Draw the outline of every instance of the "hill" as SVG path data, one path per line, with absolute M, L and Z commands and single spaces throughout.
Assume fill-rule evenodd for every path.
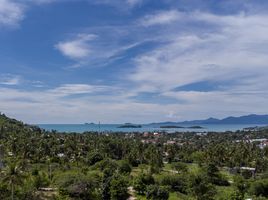
M 225 119 L 210 118 L 202 120 L 183 121 L 181 122 L 166 122 L 154 123 L 151 125 L 156 125 L 160 126 L 169 125 L 188 124 L 194 125 L 197 124 L 238 124 L 257 124 L 264 125 L 268 124 L 268 115 L 260 115 L 253 114 L 244 116 L 236 117 L 232 117 L 232 116 L 224 118 Z

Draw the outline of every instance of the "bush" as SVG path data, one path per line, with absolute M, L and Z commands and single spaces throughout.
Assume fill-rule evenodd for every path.
M 100 194 L 99 191 L 100 187 L 100 183 L 99 182 L 100 178 L 98 174 L 91 174 L 87 176 L 85 176 L 79 173 L 65 173 L 56 177 L 56 178 L 55 182 L 59 189 L 61 195 L 67 195 L 73 198 L 86 199 L 99 199 Z
M 96 152 L 92 152 L 94 153 L 90 153 L 87 157 L 87 162 L 89 165 L 93 165 L 98 162 L 104 159 L 103 158 L 103 157 L 100 153 Z
M 163 186 L 168 186 L 170 187 L 172 191 L 176 191 L 182 193 L 186 193 L 187 187 L 187 181 L 186 177 L 184 177 L 181 175 L 166 175 L 165 177 L 164 175 L 160 181 L 160 184 Z
M 176 163 L 172 163 L 172 169 L 175 170 L 179 172 L 187 172 L 188 170 L 188 168 L 186 164 L 181 162 L 174 162 Z
M 231 193 L 230 197 L 226 198 L 226 200 L 244 200 L 244 194 L 243 194 L 240 192 L 236 190 L 235 191 Z
M 125 200 L 127 199 L 129 195 L 128 194 L 128 182 L 125 177 L 119 175 L 115 175 L 112 180 L 111 179 L 110 188 L 111 199 L 114 200 Z
M 189 187 L 190 193 L 198 199 L 196 200 L 212 200 L 216 194 L 216 189 L 209 181 L 207 176 L 203 174 L 198 174 L 190 177 L 189 183 Z
M 36 189 L 38 189 L 42 187 L 47 187 L 50 183 L 49 179 L 45 173 L 43 173 L 45 172 L 41 173 L 38 171 L 34 170 L 32 173 L 33 177 L 34 176 L 33 180 L 33 184 Z
M 134 188 L 137 192 L 139 194 L 145 194 L 146 190 L 146 187 L 149 185 L 151 185 L 155 183 L 155 181 L 152 175 L 150 174 L 143 174 L 143 173 L 139 175 L 134 179 L 134 185 L 133 183 Z
M 158 200 L 168 200 L 169 196 L 169 193 L 167 188 L 165 187 L 161 187 L 157 185 L 149 185 L 147 188 L 146 197 L 147 199 Z
M 119 172 L 123 174 L 129 174 L 131 172 L 132 168 L 128 161 L 123 160 L 119 162 Z
M 117 170 L 115 169 L 118 169 L 118 165 L 117 162 L 111 159 L 107 159 L 103 160 L 95 164 L 94 167 L 100 169 L 101 171 L 108 170 L 113 172 Z
M 244 195 L 248 188 L 248 184 L 247 182 L 242 176 L 238 175 L 239 176 L 235 176 L 234 179 L 234 186 L 239 192 L 240 193 Z
M 219 170 L 215 164 L 209 163 L 211 164 L 208 164 L 205 168 L 206 173 L 208 177 L 209 182 L 216 185 L 221 186 L 228 186 L 230 185 L 227 179 L 221 174 Z
M 268 179 L 263 179 L 265 180 L 259 180 L 255 182 L 252 183 L 250 187 L 250 193 L 254 195 L 259 196 L 268 197 Z
M 10 196 L 10 191 L 8 190 L 8 186 L 4 184 L 0 184 L 0 199 L 8 199 Z

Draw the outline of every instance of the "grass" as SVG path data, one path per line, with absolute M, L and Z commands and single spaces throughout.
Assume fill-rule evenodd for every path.
M 233 191 L 234 190 L 232 186 L 218 186 L 216 187 L 217 191 L 217 195 L 216 200 L 222 199 L 225 197 L 230 195 Z M 158 182 L 163 176 L 173 174 L 171 171 L 168 170 L 172 170 L 172 165 L 170 164 L 164 164 L 163 171 L 159 174 L 154 175 L 154 177 Z M 171 192 L 170 195 L 169 200 L 190 200 L 195 199 L 187 195 L 179 193 L 173 192 Z M 189 163 L 191 164 L 187 164 L 188 169 L 188 173 L 196 174 L 200 172 L 200 167 L 195 163 Z M 220 171 L 222 175 L 226 177 L 228 181 L 233 181 L 233 175 L 229 173 L 229 171 L 225 169 L 221 169 Z M 132 172 L 130 173 L 134 176 L 135 176 L 143 170 L 139 167 L 135 167 L 137 168 L 133 168 Z M 144 196 L 138 195 L 136 196 L 137 200 L 144 200 L 147 198 Z
M 199 168 L 198 164 L 194 163 L 189 163 L 191 164 L 187 164 L 189 172 L 194 174 L 198 174 L 199 170 L 200 172 L 200 166 Z

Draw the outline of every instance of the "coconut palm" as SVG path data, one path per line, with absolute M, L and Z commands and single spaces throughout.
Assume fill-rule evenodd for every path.
M 16 163 L 11 163 L 9 164 L 4 172 L 4 175 L 3 182 L 9 183 L 8 184 L 11 188 L 11 199 L 14 200 L 14 192 L 15 186 L 21 184 L 23 181 L 23 173 L 21 169 L 21 165 L 15 162 Z

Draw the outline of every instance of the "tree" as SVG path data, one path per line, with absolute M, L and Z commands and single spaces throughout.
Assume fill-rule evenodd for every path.
M 155 183 L 155 181 L 152 175 L 151 174 L 147 174 L 141 173 L 143 174 L 139 174 L 134 180 L 133 187 L 139 195 L 140 194 L 145 194 L 146 190 L 146 187 L 149 185 L 151 185 Z
M 171 187 L 169 188 L 173 191 L 176 191 L 182 193 L 186 193 L 187 187 L 187 178 L 185 176 L 181 175 L 164 175 L 160 181 L 160 184 L 163 186 Z
M 21 169 L 21 166 L 17 163 L 10 163 L 7 167 L 6 171 L 5 172 L 3 182 L 9 183 L 8 184 L 11 188 L 11 199 L 14 200 L 14 194 L 15 186 L 21 184 L 23 181 L 23 173 Z
M 190 193 L 192 193 L 197 199 L 198 200 L 212 200 L 216 193 L 216 189 L 215 188 L 209 181 L 207 176 L 203 174 L 196 174 L 198 175 L 193 175 L 190 177 L 189 186 Z
M 102 199 L 105 200 L 109 200 L 111 197 L 110 190 L 111 182 L 113 174 L 113 172 L 111 170 L 107 169 L 103 171 L 102 185 L 101 189 Z
M 150 165 L 150 169 L 152 173 L 158 173 L 160 172 L 162 167 L 163 167 L 163 155 L 162 157 L 161 149 L 156 147 L 155 145 L 151 145 L 146 149 L 145 154 L 145 158 L 149 165 Z
M 228 186 L 229 184 L 228 180 L 224 179 L 226 178 L 222 176 L 224 175 L 221 175 L 219 170 L 215 164 L 211 163 L 210 163 L 205 167 L 205 171 L 208 177 L 208 180 L 213 184 L 221 186 Z
M 100 178 L 98 174 L 90 174 L 86 176 L 80 173 L 76 173 L 68 172 L 69 173 L 64 173 L 56 177 L 56 186 L 57 184 L 61 195 L 66 195 L 72 198 L 74 198 L 84 200 L 95 200 L 100 199 L 100 187 L 99 180 Z
M 110 188 L 111 199 L 114 200 L 126 200 L 128 197 L 129 196 L 128 191 L 128 183 L 125 177 L 118 174 L 114 176 L 111 181 Z
M 131 172 L 132 168 L 128 161 L 124 160 L 121 160 L 119 163 L 119 172 L 123 174 L 129 174 Z
M 242 176 L 238 175 L 239 176 L 235 176 L 234 179 L 234 186 L 238 193 L 239 194 L 244 198 L 245 192 L 247 191 L 248 187 L 248 185 L 246 181 Z
M 92 152 L 94 153 L 90 153 L 87 158 L 87 161 L 89 165 L 93 165 L 98 162 L 104 159 L 103 158 L 103 157 L 100 153 L 96 152 Z

